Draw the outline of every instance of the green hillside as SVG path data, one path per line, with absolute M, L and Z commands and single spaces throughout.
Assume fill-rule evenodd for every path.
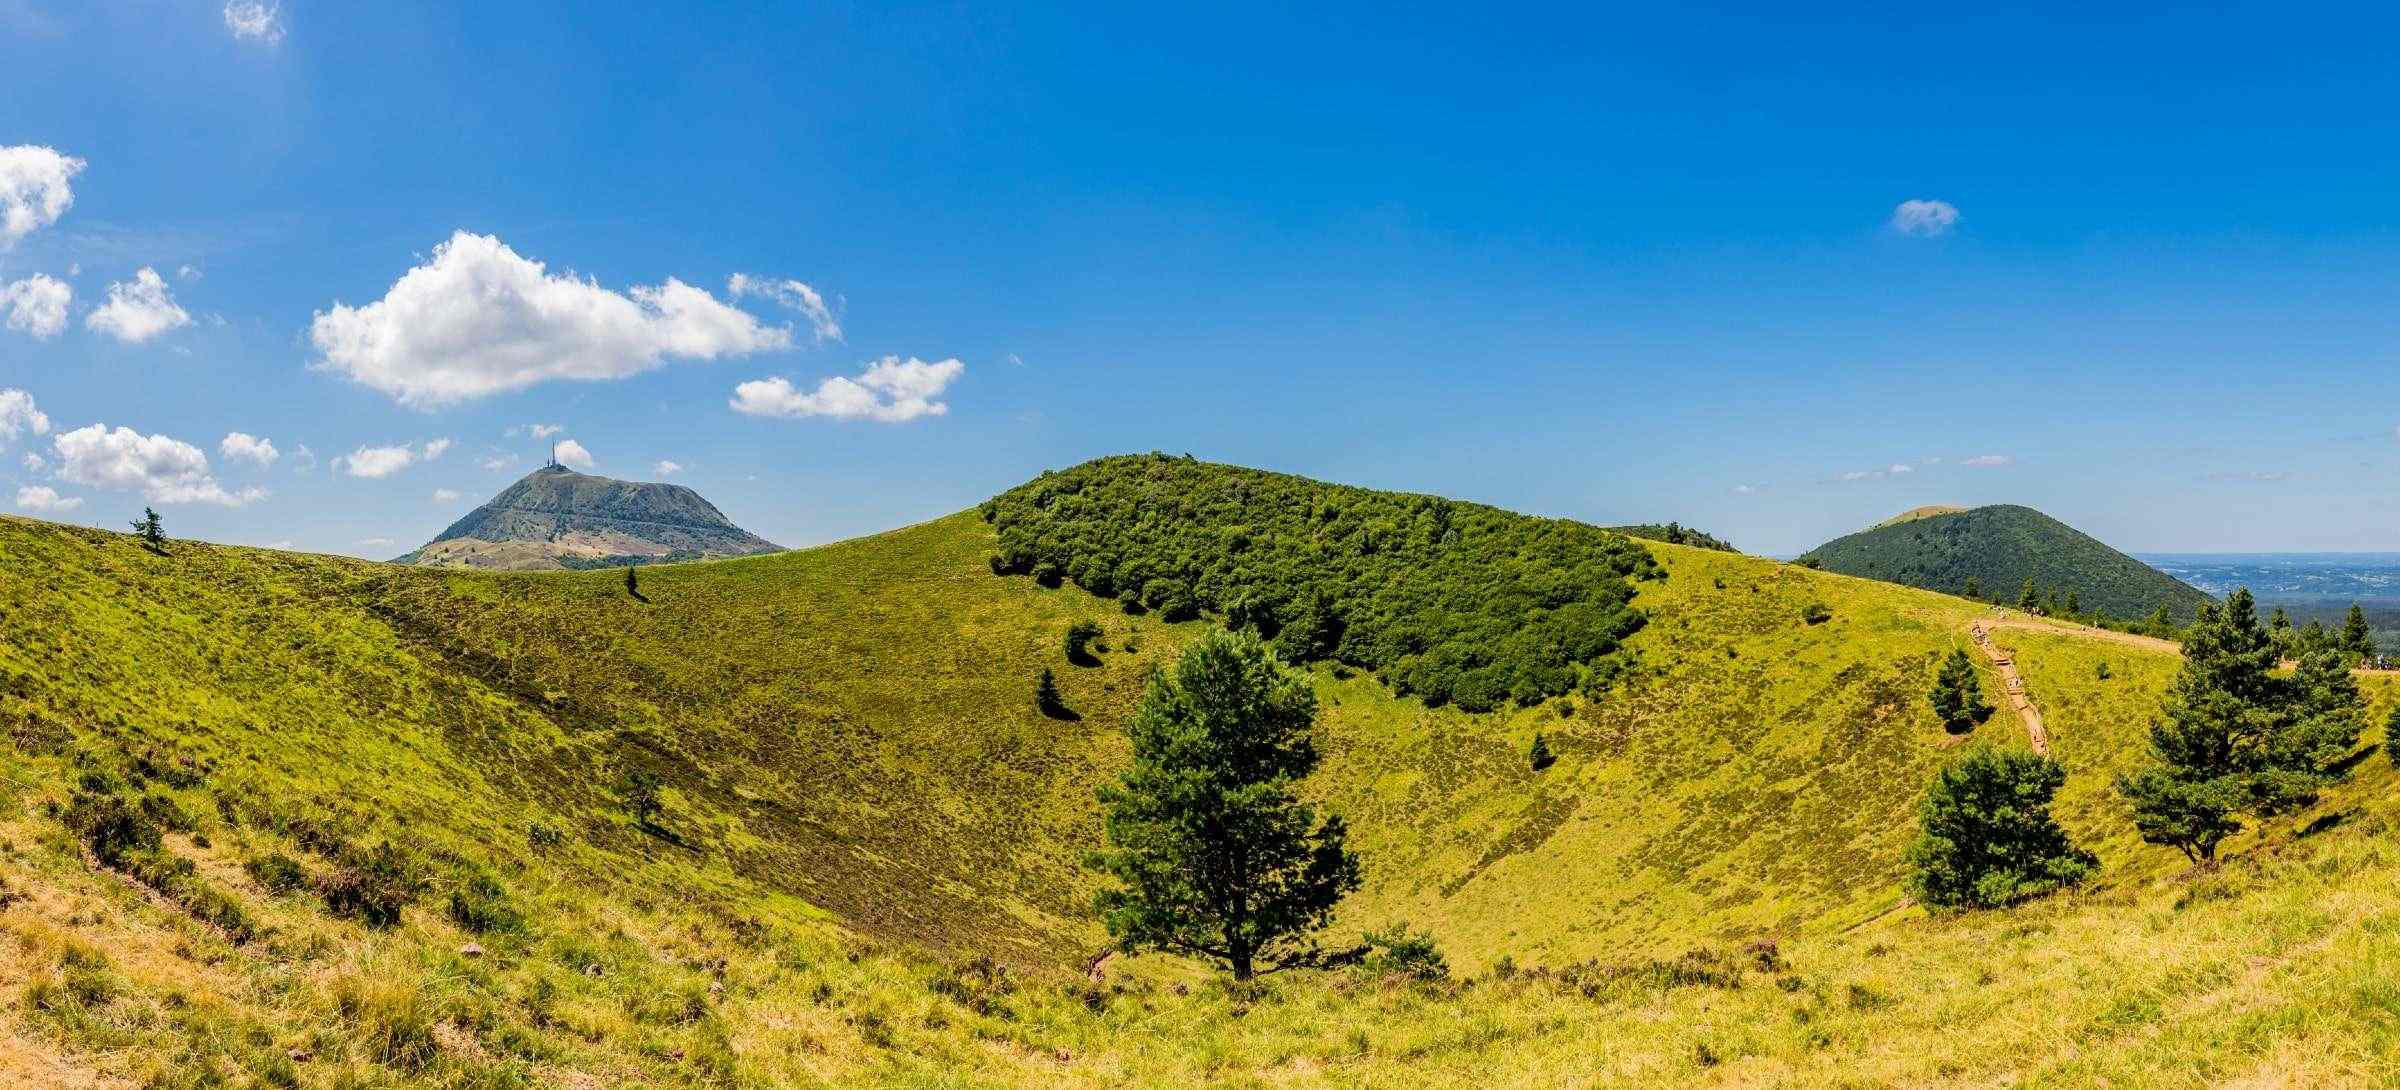
M 1074 585 L 992 573 L 1004 531 L 971 512 L 867 539 L 757 558 L 643 568 L 640 602 L 615 572 L 505 573 L 426 570 L 178 541 L 157 554 L 120 535 L 0 518 L 0 982 L 0 1086 L 297 1086 L 1402 1085 L 1911 1084 L 2051 1080 L 2165 1086 L 2266 1074 L 2324 1086 L 2392 1074 L 2394 1018 L 2376 974 L 2400 958 L 2387 918 L 2400 890 L 2387 761 L 2366 761 L 2354 788 L 2228 849 L 2236 861 L 2196 886 L 2173 853 L 2134 842 L 2105 778 L 2138 760 L 2142 725 L 2172 670 L 2172 653 L 2062 625 L 2006 631 L 2073 773 L 2060 812 L 2107 868 L 2095 887 L 2006 914 L 1932 920 L 1901 900 L 1898 863 L 1923 781 L 1954 745 L 1924 705 L 1931 669 L 1979 612 L 1959 599 L 1716 551 L 1588 537 L 1644 621 L 1611 651 L 1605 683 L 1478 713 L 1408 695 L 1335 655 L 1315 664 L 1325 761 L 1310 790 L 1349 821 L 1368 876 L 1335 925 L 1346 934 L 1405 920 L 1437 936 L 1457 975 L 1422 987 L 1343 971 L 1296 974 L 1240 991 L 1170 958 L 1119 959 L 1085 977 L 1102 944 L 1080 859 L 1098 838 L 1093 786 L 1123 767 L 1122 727 L 1145 672 L 1218 616 L 1170 622 Z M 166 833 L 157 852 L 105 865 L 76 834 L 96 799 L 115 798 Z M 404 890 L 396 926 L 376 927 L 317 891 Z M 1572 542 L 1592 530 L 1481 509 L 1466 524 Z M 1098 665 L 1068 664 L 1060 637 L 1081 618 L 1105 629 Z M 1182 542 L 1205 573 L 1207 552 L 1161 509 L 1140 542 Z M 1048 667 L 1079 719 L 1043 717 L 1031 690 Z M 1975 732 L 1987 744 L 2024 744 L 2006 710 Z M 626 800 L 647 780 L 660 805 L 645 829 Z M 1537 730 L 1561 757 L 1538 775 L 1525 758 Z
M 2083 609 L 2127 620 L 2144 618 L 2165 605 L 2177 623 L 2188 623 L 2209 596 L 2039 511 L 2016 505 L 1994 505 L 1964 510 L 1922 508 L 1869 529 L 1833 540 L 1804 555 L 1799 561 L 1826 570 L 1955 594 L 1963 592 L 1971 579 L 1993 600 L 2013 603 L 2028 579 L 2041 595 L 2076 593 Z

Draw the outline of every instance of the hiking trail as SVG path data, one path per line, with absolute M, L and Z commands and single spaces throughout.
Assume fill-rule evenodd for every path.
M 2049 739 L 2040 713 L 2033 703 L 2022 678 L 2015 666 L 2012 653 L 1999 647 L 1993 642 L 1986 622 L 1978 620 L 1970 626 L 1971 637 L 1977 646 L 1991 662 L 2003 679 L 2005 692 L 2011 706 L 2026 729 L 2032 752 L 2046 756 L 2049 751 Z

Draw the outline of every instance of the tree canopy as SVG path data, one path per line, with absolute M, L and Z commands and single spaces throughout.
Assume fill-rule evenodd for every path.
M 2050 802 L 2066 780 L 2064 768 L 2046 756 L 1979 746 L 1938 773 L 1920 809 L 1922 834 L 1910 851 L 1912 893 L 1932 908 L 1995 907 L 2082 881 L 2098 869 L 2098 858 L 2074 845 L 2049 813 Z
M 1573 521 L 1538 518 L 1436 497 L 1375 491 L 1159 455 L 1105 458 L 1041 476 L 986 503 L 981 512 L 999 531 L 995 572 L 1028 575 L 1052 585 L 1068 579 L 1088 591 L 1180 619 L 1203 609 L 1268 640 L 1287 662 L 1329 659 L 1376 671 L 1394 690 L 1478 712 L 1512 701 L 1527 705 L 1576 689 L 1642 625 L 1631 580 L 1664 577 L 1643 547 L 1617 533 Z

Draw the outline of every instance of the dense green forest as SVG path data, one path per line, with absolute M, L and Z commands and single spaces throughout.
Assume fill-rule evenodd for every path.
M 2036 603 L 2049 612 L 2051 598 L 2075 597 L 2078 616 L 2104 615 L 2122 619 L 2147 618 L 2164 605 L 2175 624 L 2189 623 L 2210 596 L 2038 511 L 2017 505 L 1993 505 L 1883 525 L 1836 539 L 1802 556 L 1800 562 L 1826 570 L 1955 594 L 1977 593 L 1990 600 L 2016 604 L 2028 582 L 2034 589 Z
M 1565 520 L 1538 518 L 1436 497 L 1376 491 L 1161 455 L 1107 457 L 1043 476 L 990 500 L 981 510 L 1000 535 L 992 568 L 1117 599 L 1130 611 L 1157 611 L 1172 621 L 1207 611 L 1271 639 L 1286 661 L 1330 660 L 1375 671 L 1397 691 L 1478 711 L 1603 686 L 1616 674 L 1620 644 L 1643 624 L 1630 580 L 1664 577 L 1646 550 L 1619 533 Z

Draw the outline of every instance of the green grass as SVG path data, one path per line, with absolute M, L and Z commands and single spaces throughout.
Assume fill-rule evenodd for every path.
M 1897 871 L 1924 779 L 1955 742 L 1932 718 L 1924 689 L 1978 607 L 1958 599 L 1703 549 L 1652 546 L 1670 578 L 1642 584 L 1636 671 L 1605 696 L 1479 716 L 1394 697 L 1374 679 L 1318 666 L 1326 763 L 1312 790 L 1351 821 L 1370 882 L 1342 911 L 1344 931 L 1407 921 L 1434 934 L 1465 981 L 1429 987 L 1311 972 L 1238 993 L 1184 962 L 1117 961 L 1097 988 L 1079 972 L 1104 941 L 1084 909 L 1093 880 L 1076 864 L 1098 833 L 1091 788 L 1124 760 L 1119 728 L 1147 671 L 1205 622 L 1164 626 L 1082 593 L 989 574 L 990 528 L 965 514 L 821 550 L 643 570 L 644 605 L 625 597 L 620 573 L 454 574 L 182 542 L 160 557 L 117 535 L 0 519 L 0 1021 L 0 1083 L 181 1086 L 854 1085 L 1930 1084 L 1965 1081 L 2162 1086 L 2247 1079 L 2333 1085 L 2391 1079 L 2400 903 L 2389 762 L 2376 754 L 2323 806 L 2228 846 L 2244 854 L 2196 880 L 2173 853 L 2133 841 L 2105 778 L 2141 759 L 2142 730 L 2173 659 L 2078 633 L 2005 630 L 2072 774 L 2059 811 L 2105 865 L 2094 887 L 2010 912 L 1934 920 L 1902 904 Z M 101 771 L 189 816 L 164 851 L 191 868 L 95 869 L 56 815 Z M 401 844 L 424 890 L 388 931 L 331 913 L 311 883 L 385 838 Z M 633 768 L 664 781 L 663 836 L 634 827 L 612 785 Z M 1107 630 L 1100 667 L 1067 666 L 1060 638 L 1084 617 Z M 1033 709 L 1033 679 L 1049 666 L 1081 720 L 1050 720 Z M 1537 775 L 1525 755 L 1538 728 L 1560 759 Z M 2005 707 L 1976 735 L 2024 744 Z M 468 931 L 498 899 L 522 926 Z M 1764 968 L 1743 946 L 1763 937 L 1785 964 Z M 2395 695 L 2373 683 L 2377 724 Z

